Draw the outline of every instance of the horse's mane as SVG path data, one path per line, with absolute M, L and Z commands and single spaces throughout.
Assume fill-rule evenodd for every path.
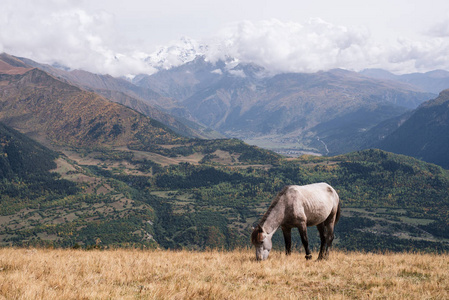
M 273 200 L 268 209 L 264 215 L 259 223 L 259 226 L 262 228 L 269 215 L 271 214 L 271 212 L 278 203 L 280 199 L 287 191 L 290 187 L 291 186 L 287 185 L 281 190 Z

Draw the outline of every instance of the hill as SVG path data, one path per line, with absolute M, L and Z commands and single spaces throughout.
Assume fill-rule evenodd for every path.
M 68 164 L 65 157 L 40 145 L 26 136 L 0 123 L 0 139 L 1 143 L 0 156 L 0 203 L 0 245 L 4 246 L 8 244 L 23 245 L 32 237 L 36 244 L 44 245 L 48 244 L 64 231 L 68 232 L 76 224 L 86 232 L 84 238 L 81 242 L 95 242 L 95 238 L 89 230 L 94 230 L 102 224 L 111 228 L 115 227 L 114 232 L 108 234 L 109 238 L 102 236 L 110 243 L 138 242 L 142 245 L 151 245 L 152 241 L 142 237 L 131 235 L 132 231 L 145 230 L 144 221 L 152 217 L 152 208 L 146 204 L 135 205 L 134 201 L 117 192 L 117 187 L 106 187 L 112 192 L 110 197 L 106 197 L 97 192 L 100 186 L 105 188 L 104 182 L 99 181 L 85 173 L 77 172 L 77 166 Z M 57 168 L 63 169 L 71 175 L 62 179 L 60 174 L 51 171 Z M 83 217 L 83 222 L 73 222 L 76 216 Z M 112 216 L 108 215 L 107 210 L 114 210 L 116 214 Z M 61 243 L 60 246 L 74 246 Z M 115 220 L 119 215 L 122 220 Z M 47 234 L 40 234 L 43 229 Z
M 295 253 L 288 257 L 276 251 L 270 254 L 270 259 L 261 263 L 255 261 L 253 251 L 243 250 L 229 252 L 217 251 L 196 252 L 182 251 L 137 251 L 133 250 L 91 251 L 27 249 L 0 249 L 1 266 L 0 279 L 2 286 L 0 296 L 5 298 L 50 299 L 77 299 L 84 298 L 107 299 L 133 299 L 137 298 L 152 299 L 295 299 L 303 298 L 312 299 L 354 299 L 377 298 L 412 299 L 447 299 L 449 295 L 448 254 L 436 255 L 415 253 L 381 254 L 333 251 L 329 260 L 320 262 L 306 261 L 303 255 Z
M 372 250 L 389 249 L 393 251 L 419 249 L 438 251 L 448 248 L 448 223 L 449 199 L 445 192 L 449 185 L 449 173 L 442 168 L 410 158 L 376 150 L 369 150 L 331 158 L 305 158 L 295 161 L 288 161 L 273 167 L 254 167 L 243 169 L 214 169 L 184 165 L 176 168 L 171 167 L 168 173 L 156 174 L 155 184 L 150 188 L 152 195 L 163 197 L 164 201 L 153 199 L 154 206 L 162 205 L 166 207 L 166 212 L 158 215 L 156 222 L 164 237 L 159 243 L 166 247 L 182 246 L 187 248 L 212 247 L 217 240 L 211 240 L 209 234 L 219 237 L 218 241 L 231 249 L 236 244 L 246 245 L 251 228 L 261 217 L 269 205 L 272 198 L 287 184 L 305 184 L 323 181 L 330 183 L 338 192 L 343 202 L 343 216 L 336 230 L 336 242 L 340 247 L 353 250 Z M 282 248 L 282 235 L 278 232 L 273 237 Z M 318 240 L 312 227 L 311 238 L 316 248 Z M 297 236 L 296 238 L 297 245 L 301 245 Z M 208 180 L 202 178 L 215 178 Z
M 10 210 L 1 218 L 0 233 L 2 245 L 52 245 L 56 247 L 80 246 L 90 248 L 100 242 L 99 247 L 157 245 L 164 248 L 177 249 L 233 248 L 248 245 L 250 230 L 267 208 L 274 195 L 285 185 L 327 181 L 336 188 L 343 202 L 343 216 L 336 229 L 336 246 L 343 249 L 376 251 L 381 250 L 400 251 L 404 250 L 445 251 L 449 250 L 448 215 L 449 200 L 447 194 L 449 175 L 444 169 L 407 157 L 371 150 L 330 158 L 305 157 L 291 161 L 272 160 L 272 164 L 257 164 L 245 162 L 245 155 L 212 148 L 215 143 L 208 141 L 212 145 L 203 144 L 210 154 L 170 157 L 139 151 L 106 150 L 89 152 L 65 152 L 72 160 L 62 157 L 55 171 L 63 178 L 77 184 L 74 195 L 57 200 L 41 198 L 41 206 L 31 205 L 23 212 L 10 199 L 3 202 Z M 312 248 L 316 249 L 319 242 L 315 228 L 309 228 Z M 275 248 L 283 248 L 281 233 L 277 232 L 274 237 Z M 228 149 L 236 149 L 240 142 L 231 145 L 225 140 Z M 300 247 L 299 236 L 294 236 L 295 244 Z M 267 161 L 268 157 L 261 157 L 260 162 Z
M 0 114 L 0 121 L 23 132 L 42 140 L 58 144 L 93 147 L 102 145 L 117 146 L 143 147 L 149 143 L 170 143 L 178 141 L 182 138 L 163 125 L 119 104 L 113 103 L 93 93 L 82 90 L 59 80 L 38 69 L 32 69 L 22 74 L 0 74 L 0 103 L 2 107 Z
M 398 82 L 373 79 L 354 72 L 339 70 L 309 74 L 292 73 L 288 74 L 270 75 L 263 68 L 249 64 L 239 64 L 233 61 L 208 62 L 201 56 L 194 60 L 178 67 L 160 71 L 150 76 L 139 75 L 132 81 L 139 86 L 149 88 L 164 96 L 174 98 L 200 122 L 228 136 L 236 137 L 266 148 L 292 148 L 298 150 L 308 150 L 326 154 L 337 154 L 355 150 L 357 147 L 348 147 L 348 141 L 361 131 L 365 131 L 385 120 L 402 114 L 408 109 L 412 109 L 434 96 L 408 84 Z
M 16 61 L 30 68 L 37 68 L 59 79 L 88 91 L 94 92 L 110 100 L 124 105 L 162 123 L 181 135 L 200 138 L 223 137 L 209 129 L 188 119 L 190 118 L 188 114 L 184 114 L 183 118 L 176 118 L 166 112 L 170 109 L 173 110 L 183 110 L 173 99 L 163 97 L 150 89 L 137 86 L 122 78 L 115 78 L 109 75 L 94 74 L 83 70 L 67 70 L 36 62 L 26 58 L 18 58 L 4 53 L 0 55 L 0 61 Z
M 18 175 L 27 178 L 36 175 L 43 174 L 56 167 L 54 160 L 58 157 L 58 154 L 42 146 L 33 140 L 23 135 L 15 130 L 0 123 L 0 178 L 9 180 Z
M 437 98 L 424 103 L 411 114 L 406 121 L 401 123 L 396 130 L 392 132 L 379 142 L 376 146 L 382 149 L 393 152 L 415 157 L 425 161 L 437 164 L 445 168 L 449 168 L 449 158 L 447 154 L 449 150 L 449 89 L 441 92 Z

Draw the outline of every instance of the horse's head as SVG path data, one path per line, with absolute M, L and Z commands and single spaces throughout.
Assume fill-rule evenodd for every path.
M 251 236 L 251 240 L 256 249 L 256 259 L 259 260 L 266 260 L 268 257 L 270 250 L 271 252 L 272 245 L 271 236 L 270 236 L 265 233 L 260 225 L 257 225 L 254 229 Z

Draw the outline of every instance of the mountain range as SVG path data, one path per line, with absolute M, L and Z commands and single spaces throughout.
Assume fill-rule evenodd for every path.
M 373 147 L 391 150 L 399 149 L 385 145 L 392 144 L 385 137 L 398 129 L 424 102 L 436 98 L 435 90 L 446 86 L 449 76 L 449 72 L 441 71 L 403 75 L 397 75 L 381 70 L 365 70 L 359 73 L 338 69 L 310 74 L 300 73 L 272 75 L 260 66 L 241 63 L 231 58 L 225 61 L 212 62 L 197 54 L 193 46 L 188 55 L 184 53 L 182 64 L 171 68 L 159 67 L 160 71 L 151 75 L 140 74 L 131 80 L 77 70 L 71 70 L 38 63 L 28 59 L 1 54 L 0 59 L 3 76 L 24 76 L 23 72 L 35 68 L 32 72 L 42 71 L 41 76 L 59 81 L 58 86 L 78 87 L 80 93 L 94 93 L 104 99 L 120 103 L 162 123 L 176 133 L 189 137 L 211 138 L 234 137 L 255 145 L 285 153 L 296 155 L 309 152 L 327 155 L 333 155 Z M 5 123 L 25 125 L 19 116 L 3 111 Z M 427 155 L 417 154 L 414 156 L 430 161 Z M 16 88 L 16 92 L 24 93 L 21 89 Z M 167 54 L 174 50 L 166 49 Z M 163 59 L 164 51 L 159 58 Z
M 449 72 L 445 70 L 436 70 L 424 73 L 413 73 L 409 74 L 397 75 L 387 71 L 379 69 L 367 69 L 360 72 L 360 74 L 370 77 L 378 79 L 392 81 L 396 81 L 410 84 L 419 88 L 425 91 L 437 94 L 443 90 L 449 88 Z
M 273 149 L 291 148 L 327 154 L 336 154 L 355 150 L 361 145 L 348 145 L 347 141 L 360 132 L 366 131 L 383 121 L 400 115 L 435 96 L 412 85 L 395 81 L 378 80 L 353 72 L 339 69 L 309 74 L 298 73 L 271 75 L 261 67 L 250 64 L 241 64 L 233 60 L 212 62 L 207 61 L 201 56 L 183 65 L 149 75 L 136 76 L 133 81 L 136 85 L 151 89 L 166 97 L 177 99 L 178 103 L 201 123 L 227 136 L 235 137 L 257 145 Z
M 110 76 L 57 68 L 2 54 L 0 60 L 0 161 L 2 180 L 0 184 L 0 245 L 75 247 L 107 247 L 112 246 L 204 249 L 212 247 L 229 248 L 247 246 L 250 228 L 267 208 L 273 196 L 285 185 L 327 181 L 337 189 L 343 201 L 344 213 L 337 232 L 336 245 L 345 249 L 388 250 L 412 250 L 447 251 L 449 173 L 441 167 L 408 157 L 378 150 L 367 150 L 331 157 L 302 156 L 298 159 L 286 159 L 270 151 L 248 145 L 237 139 L 201 139 L 193 137 L 206 131 L 205 123 L 232 136 L 252 134 L 259 139 L 271 134 L 272 141 L 288 144 L 291 132 L 297 134 L 295 144 L 303 143 L 296 149 L 316 151 L 322 147 L 322 152 L 365 147 L 398 147 L 415 139 L 417 148 L 425 151 L 412 154 L 428 160 L 424 152 L 447 153 L 447 146 L 441 136 L 446 133 L 448 93 L 444 90 L 434 101 L 422 102 L 425 95 L 432 95 L 408 84 L 374 79 L 350 71 L 334 70 L 312 74 L 267 74 L 263 68 L 230 60 L 213 63 L 200 58 L 151 76 L 137 75 L 132 82 Z M 173 113 L 175 122 L 203 120 L 201 130 L 189 129 L 181 135 L 181 127 L 171 126 L 149 117 L 152 109 L 163 121 Z M 147 105 L 148 115 L 131 109 L 137 103 Z M 116 102 L 119 98 L 128 99 L 127 106 Z M 411 126 L 417 122 L 423 130 Z
M 189 116 L 184 114 L 185 118 L 179 119 L 165 112 L 170 109 L 174 110 L 179 107 L 174 100 L 160 95 L 150 89 L 142 88 L 137 86 L 122 78 L 115 78 L 109 75 L 96 74 L 80 70 L 68 70 L 64 68 L 58 68 L 45 64 L 41 64 L 26 58 L 16 58 L 3 53 L 0 58 L 9 61 L 17 60 L 23 63 L 24 66 L 37 68 L 61 80 L 81 88 L 85 90 L 94 92 L 105 97 L 110 100 L 132 108 L 141 113 L 163 123 L 173 130 L 185 136 L 205 138 L 212 138 L 225 137 L 207 128 L 189 120 Z
M 269 160 L 276 160 L 277 155 L 268 151 L 244 144 L 237 140 L 206 140 L 180 134 L 171 129 L 166 125 L 135 110 L 110 100 L 96 93 L 77 86 L 65 79 L 51 75 L 38 68 L 34 68 L 17 58 L 4 54 L 0 58 L 0 121 L 9 126 L 33 138 L 46 145 L 57 149 L 71 147 L 77 149 L 118 148 L 150 151 L 164 155 L 175 157 L 179 154 L 212 154 L 215 150 L 229 151 L 240 155 L 242 160 L 254 161 L 264 157 Z M 112 78 L 110 82 L 115 82 Z

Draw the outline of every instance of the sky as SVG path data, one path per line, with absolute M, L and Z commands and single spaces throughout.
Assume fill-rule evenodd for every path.
M 162 67 L 168 68 L 182 63 L 177 54 L 182 53 L 191 58 L 192 49 L 204 55 L 211 61 L 231 57 L 239 61 L 257 64 L 274 73 L 291 72 L 312 72 L 337 68 L 359 71 L 368 68 L 382 68 L 398 74 L 444 69 L 449 71 L 449 0 L 363 0 L 317 0 L 313 1 L 293 0 L 158 0 L 0 0 L 0 52 L 29 58 L 42 63 L 57 63 L 73 69 L 82 69 L 93 72 L 118 76 L 156 72 L 154 63 L 164 55 L 166 59 Z M 176 46 L 187 47 L 185 52 L 180 51 Z

